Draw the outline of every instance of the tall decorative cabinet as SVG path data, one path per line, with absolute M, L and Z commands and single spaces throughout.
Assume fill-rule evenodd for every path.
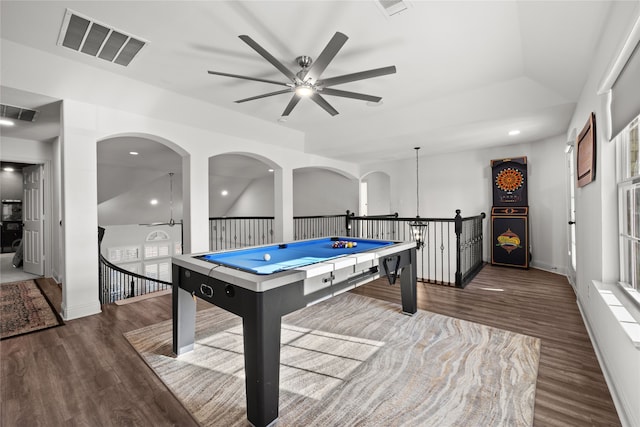
M 491 160 L 493 205 L 491 212 L 491 264 L 496 265 L 529 268 L 530 253 L 529 248 L 529 211 L 527 191 L 528 182 L 527 171 L 527 157 L 522 157 L 514 158 Z

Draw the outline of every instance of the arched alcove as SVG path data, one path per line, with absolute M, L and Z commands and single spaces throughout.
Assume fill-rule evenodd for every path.
M 170 141 L 154 135 L 134 134 L 120 134 L 104 138 L 97 142 L 97 170 L 98 224 L 106 229 L 100 251 L 109 261 L 128 271 L 167 281 L 171 281 L 171 256 L 182 253 L 183 230 L 180 223 L 183 217 L 182 186 L 182 158 L 187 152 Z

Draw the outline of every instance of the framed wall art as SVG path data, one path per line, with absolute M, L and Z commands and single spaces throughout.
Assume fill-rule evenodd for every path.
M 595 114 L 591 113 L 587 122 L 577 138 L 576 143 L 577 158 L 576 162 L 577 166 L 577 183 L 578 187 L 583 187 L 591 182 L 595 180 L 596 162 L 596 129 Z

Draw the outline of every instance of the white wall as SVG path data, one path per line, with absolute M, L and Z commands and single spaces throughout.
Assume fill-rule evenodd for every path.
M 265 216 L 274 217 L 274 180 L 272 175 L 264 178 L 251 180 L 231 207 L 227 211 L 223 216 Z
M 130 191 L 136 187 L 144 187 L 155 181 L 159 181 L 164 179 L 164 192 L 169 195 L 169 180 L 168 171 L 159 170 L 150 165 L 147 167 L 133 167 L 109 164 L 103 164 L 99 163 L 97 168 L 98 184 L 98 202 L 99 204 Z M 179 186 L 174 181 L 174 192 Z M 180 161 L 179 156 L 176 156 L 178 165 Z M 100 160 L 100 155 L 98 152 L 98 160 Z
M 431 217 L 454 218 L 456 209 L 460 209 L 463 217 L 477 215 L 484 211 L 486 215 L 484 234 L 490 236 L 490 217 L 492 202 L 492 184 L 490 160 L 526 156 L 528 161 L 528 192 L 530 211 L 530 238 L 532 249 L 532 266 L 560 273 L 566 273 L 567 257 L 567 238 L 566 231 L 567 221 L 565 163 L 564 150 L 566 141 L 564 135 L 537 142 L 432 156 L 419 157 L 420 173 L 420 217 Z M 401 217 L 414 217 L 416 213 L 416 181 L 415 160 L 405 160 L 400 162 L 367 165 L 365 169 L 386 171 L 391 177 L 391 200 L 392 212 L 398 212 Z M 486 238 L 484 252 L 485 260 L 490 260 L 490 239 Z M 377 190 L 370 188 L 370 192 Z
M 596 118 L 596 177 L 594 182 L 576 190 L 576 254 L 577 258 L 576 287 L 579 305 L 623 425 L 628 426 L 640 426 L 640 351 L 623 331 L 621 325 L 603 300 L 599 290 L 618 280 L 619 273 L 617 196 L 615 170 L 615 146 L 608 141 L 609 125 L 609 114 L 606 94 L 598 95 L 598 90 L 623 44 L 633 24 L 640 19 L 640 2 L 617 2 L 613 5 L 607 28 L 600 42 L 591 71 L 566 134 L 582 130 L 590 113 L 594 111 Z M 636 306 L 628 305 L 631 310 Z
M 2 156 L 2 160 L 36 164 L 53 159 L 53 141 L 44 142 L 31 140 L 20 139 L 0 136 L 0 151 Z
M 348 210 L 357 213 L 359 206 L 359 185 L 358 181 L 332 171 L 313 168 L 303 168 L 294 170 L 293 191 L 293 216 L 327 215 L 343 214 Z
M 98 222 L 99 226 L 120 225 L 127 225 L 132 223 L 132 218 L 137 223 L 143 223 L 168 222 L 173 209 L 173 218 L 176 222 L 183 218 L 182 188 L 182 174 L 174 174 L 173 179 L 173 208 L 171 210 L 170 181 L 167 173 L 155 171 L 151 176 L 144 175 L 145 180 L 156 177 L 150 181 L 143 181 L 132 179 L 127 190 L 116 196 L 98 204 Z M 161 201 L 156 205 L 150 205 L 151 198 Z M 133 176 L 123 171 L 124 176 Z M 97 180 L 100 181 L 100 173 Z
M 317 168 L 304 168 L 293 171 L 293 216 L 344 214 L 348 208 L 351 212 L 357 212 L 358 202 L 358 185 L 357 181 L 331 171 Z M 225 213 L 215 216 L 274 216 L 274 185 L 272 176 L 261 179 L 255 179 L 248 183 L 242 192 Z

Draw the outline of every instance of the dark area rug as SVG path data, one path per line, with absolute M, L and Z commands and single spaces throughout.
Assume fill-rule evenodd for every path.
M 38 284 L 33 279 L 8 283 L 0 284 L 0 339 L 2 340 L 62 325 L 64 323 Z
M 347 293 L 283 317 L 280 392 L 280 416 L 277 426 L 353 426 L 368 427 L 391 426 L 442 426 L 523 427 L 532 425 L 540 345 L 539 339 L 420 310 L 412 317 L 401 314 L 397 305 L 357 295 Z M 203 426 L 247 427 L 241 318 L 217 308 L 197 312 L 195 351 L 176 357 L 171 354 L 172 325 L 170 320 L 124 334 L 128 340 L 152 369 Z

